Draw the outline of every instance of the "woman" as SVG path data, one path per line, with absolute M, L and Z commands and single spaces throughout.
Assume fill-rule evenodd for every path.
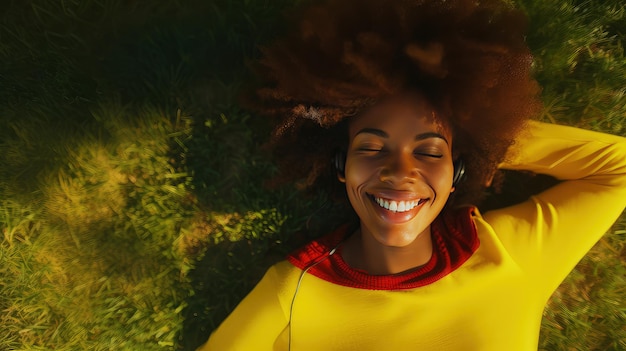
M 265 50 L 259 71 L 269 84 L 258 91 L 257 109 L 279 116 L 274 143 L 286 179 L 297 179 L 312 192 L 328 183 L 327 170 L 332 166 L 332 181 L 340 182 L 359 221 L 346 225 L 300 249 L 269 269 L 264 278 L 212 335 L 201 350 L 536 350 L 543 308 L 551 293 L 622 212 L 626 203 L 626 139 L 614 136 L 531 121 L 540 109 L 537 86 L 531 75 L 531 58 L 524 41 L 524 15 L 500 1 L 358 1 L 340 0 L 306 8 L 297 16 L 298 30 Z M 521 203 L 481 214 L 475 206 L 498 168 L 530 171 L 554 176 L 561 182 Z

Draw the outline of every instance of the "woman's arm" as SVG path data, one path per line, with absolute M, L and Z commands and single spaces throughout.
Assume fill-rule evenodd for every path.
M 531 122 L 528 129 L 510 150 L 508 160 L 500 168 L 514 170 L 524 170 L 550 175 L 560 180 L 560 183 L 534 196 L 522 203 L 509 207 L 488 212 L 484 216 L 520 267 L 544 283 L 550 294 L 615 221 L 626 206 L 626 138 L 569 127 L 535 122 Z
M 235 309 L 211 335 L 206 343 L 196 351 L 210 351 L 217 350 L 221 351 L 250 350 L 273 350 L 278 338 L 287 326 L 288 322 L 284 309 L 279 300 L 280 288 L 278 271 L 275 265 L 266 272 L 262 279 L 256 286 L 240 303 Z

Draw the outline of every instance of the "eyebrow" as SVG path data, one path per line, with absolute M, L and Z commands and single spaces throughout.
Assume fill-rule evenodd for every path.
M 360 134 L 366 133 L 367 134 L 372 134 L 384 138 L 389 138 L 389 135 L 384 131 L 379 129 L 371 128 L 365 128 L 358 131 L 355 135 L 355 137 Z M 444 140 L 448 144 L 448 140 L 442 135 L 438 133 L 434 132 L 425 132 L 415 136 L 416 141 L 424 140 L 430 138 L 438 138 Z

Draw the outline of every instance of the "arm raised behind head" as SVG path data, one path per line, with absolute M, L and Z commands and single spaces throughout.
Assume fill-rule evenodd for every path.
M 617 219 L 626 206 L 626 138 L 571 127 L 535 122 L 531 122 L 509 151 L 507 161 L 500 165 L 502 169 L 530 171 L 553 176 L 561 182 L 519 204 L 485 213 L 484 218 L 492 227 L 522 269 L 536 277 L 540 286 L 547 287 L 546 294 L 550 294 Z

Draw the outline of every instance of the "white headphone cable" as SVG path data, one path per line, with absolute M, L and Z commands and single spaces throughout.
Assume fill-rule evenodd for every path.
M 292 328 L 291 324 L 296 297 L 302 282 L 304 276 L 309 270 L 327 259 L 335 253 L 339 245 L 338 245 L 329 251 L 327 255 L 311 264 L 306 267 L 302 271 L 299 277 L 290 306 L 288 326 L 289 327 L 288 336 L 288 351 L 291 351 L 292 332 Z

